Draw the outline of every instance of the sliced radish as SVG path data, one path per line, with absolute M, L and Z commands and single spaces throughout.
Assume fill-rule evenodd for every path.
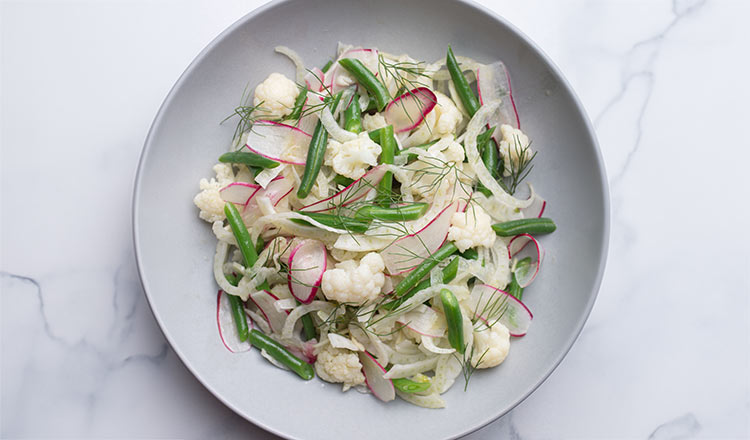
M 435 338 L 443 336 L 445 330 L 444 326 L 439 325 L 438 320 L 438 314 L 431 307 L 421 304 L 417 308 L 401 315 L 396 321 L 417 333 L 424 336 Z
M 220 190 L 220 197 L 226 202 L 230 202 L 235 204 L 244 206 L 261 187 L 259 185 L 241 182 L 236 182 L 228 185 Z
M 327 252 L 325 246 L 322 242 L 315 240 L 309 239 L 303 241 L 293 249 L 289 257 L 288 262 L 289 271 L 288 278 L 288 282 L 291 293 L 298 300 L 304 304 L 309 304 L 314 298 L 320 286 L 323 274 L 327 267 Z
M 368 387 L 377 398 L 385 402 L 387 402 L 395 399 L 395 389 L 392 380 L 384 377 L 386 371 L 368 352 L 360 352 L 360 360 L 363 366 L 363 372 L 365 376 L 365 380 Z
M 314 364 L 317 359 L 317 355 L 315 353 L 315 346 L 317 343 L 317 339 L 312 339 L 307 341 L 301 342 L 300 340 L 300 346 L 290 345 L 286 347 L 290 352 L 299 358 L 310 364 Z
M 508 328 L 511 336 L 519 337 L 525 335 L 533 318 L 531 311 L 519 300 L 505 291 L 489 285 L 483 284 L 476 284 L 472 290 L 469 301 L 470 307 L 476 317 L 480 319 L 489 326 L 496 322 L 500 322 Z
M 304 80 L 309 90 L 319 92 L 323 90 L 323 86 L 325 82 L 325 75 L 320 68 L 315 67 L 309 70 L 304 77 Z
M 507 124 L 511 125 L 515 128 L 520 128 L 520 121 L 515 104 L 512 93 L 510 77 L 503 62 L 499 61 L 489 65 L 483 66 L 477 69 L 477 87 L 480 103 L 501 99 L 502 103 L 496 115 L 498 119 L 489 125 L 498 126 L 502 124 Z
M 301 210 L 311 212 L 320 212 L 330 210 L 338 206 L 346 206 L 364 197 L 371 191 L 376 188 L 386 171 L 383 167 L 377 166 L 371 169 L 363 176 L 345 188 L 341 191 L 330 197 L 303 207 Z
M 418 87 L 396 98 L 387 105 L 384 114 L 385 119 L 388 124 L 392 124 L 396 132 L 404 132 L 409 131 L 417 127 L 434 108 L 437 102 L 437 97 L 429 88 L 423 87 Z
M 235 353 L 244 352 L 250 350 L 252 345 L 247 341 L 240 341 L 236 324 L 234 321 L 231 305 L 227 294 L 223 290 L 219 290 L 217 297 L 217 311 L 216 316 L 219 334 L 224 345 L 230 352 Z
M 279 333 L 283 327 L 289 312 L 280 310 L 274 305 L 280 299 L 270 291 L 264 290 L 250 294 L 250 299 L 258 308 L 268 323 L 272 332 Z
M 246 142 L 246 148 L 255 153 L 267 158 L 280 162 L 298 165 L 305 165 L 304 161 L 298 162 L 281 159 L 284 150 L 293 145 L 300 145 L 305 151 L 309 146 L 311 135 L 296 127 L 272 121 L 256 121 L 248 135 Z
M 308 92 L 305 103 L 303 107 L 302 116 L 295 125 L 299 129 L 306 133 L 313 133 L 316 125 L 319 119 L 318 112 L 310 110 L 315 106 L 319 106 L 323 101 L 323 96 L 318 94 Z
M 538 218 L 542 217 L 546 207 L 546 201 L 538 195 L 533 194 L 533 199 L 531 203 L 528 207 L 521 209 L 521 211 L 523 214 L 524 218 Z
M 452 215 L 464 206 L 460 202 L 456 201 L 444 208 L 437 216 L 418 232 L 408 235 L 397 240 L 381 252 L 386 268 L 391 275 L 397 275 L 411 270 L 440 248 L 447 239 Z
M 290 194 L 293 188 L 293 182 L 289 179 L 279 176 L 270 182 L 266 188 L 258 190 L 246 203 L 241 214 L 246 225 L 251 225 L 263 215 L 257 202 L 257 198 L 261 196 L 267 197 L 274 206 L 277 206 L 284 198 Z
M 377 75 L 378 71 L 379 59 L 378 51 L 374 49 L 364 48 L 353 48 L 342 53 L 331 68 L 326 76 L 326 88 L 329 88 L 333 94 L 337 93 L 353 84 L 349 83 L 341 84 L 338 80 L 341 75 L 345 75 L 350 76 L 346 70 L 338 64 L 338 60 L 345 58 L 357 59 L 374 74 Z
M 541 244 L 532 236 L 528 234 L 521 234 L 512 238 L 509 243 L 508 248 L 510 255 L 520 261 L 528 257 L 531 261 L 527 269 L 522 272 L 516 272 L 517 280 L 520 286 L 524 288 L 531 284 L 538 274 L 542 262 L 544 257 L 544 250 Z

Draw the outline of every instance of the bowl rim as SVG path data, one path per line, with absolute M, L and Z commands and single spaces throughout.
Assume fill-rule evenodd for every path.
M 608 256 L 610 233 L 611 212 L 609 187 L 604 161 L 594 128 L 588 115 L 577 94 L 555 63 L 535 42 L 509 21 L 494 11 L 471 0 L 451 0 L 488 16 L 514 33 L 534 51 L 548 67 L 552 76 L 561 83 L 570 95 L 575 106 L 581 115 L 588 135 L 593 146 L 602 191 L 603 223 L 600 252 L 601 256 L 592 288 L 593 292 L 586 304 L 583 317 L 564 345 L 564 349 L 543 373 L 541 379 L 507 407 L 477 424 L 467 428 L 452 438 L 463 437 L 484 427 L 504 416 L 524 401 L 550 377 L 567 355 L 579 337 L 589 317 L 600 290 Z M 292 439 L 296 438 L 269 425 L 238 408 L 226 399 L 205 379 L 196 371 L 180 349 L 176 346 L 169 330 L 164 326 L 160 314 L 153 306 L 149 292 L 148 283 L 143 270 L 140 243 L 140 234 L 137 219 L 139 215 L 139 205 L 143 175 L 144 163 L 152 148 L 154 133 L 161 124 L 166 109 L 187 77 L 220 42 L 251 19 L 269 10 L 296 0 L 273 0 L 249 12 L 237 20 L 212 39 L 190 63 L 172 86 L 159 108 L 147 134 L 138 162 L 134 180 L 131 204 L 131 221 L 133 245 L 138 276 L 150 309 L 167 341 L 182 363 L 191 373 L 213 396 L 238 415 L 257 426 L 279 437 Z

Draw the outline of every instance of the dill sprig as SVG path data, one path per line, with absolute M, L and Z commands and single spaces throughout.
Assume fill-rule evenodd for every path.
M 426 70 L 423 62 L 405 61 L 389 61 L 381 53 L 378 57 L 378 72 L 385 86 L 386 78 L 390 77 L 394 79 L 396 86 L 396 91 L 395 95 L 390 97 L 394 99 L 404 93 L 409 93 L 414 98 L 421 112 L 423 105 L 422 100 L 413 93 L 413 90 L 422 87 L 429 87 L 428 82 L 431 82 L 429 75 L 425 73 Z M 414 122 L 411 116 L 406 110 L 403 99 L 399 102 L 410 121 Z M 430 130 L 429 126 L 426 127 Z
M 452 355 L 457 359 L 461 366 L 462 372 L 465 382 L 464 391 L 467 391 L 469 382 L 474 373 L 479 366 L 482 362 L 489 349 L 489 348 L 485 350 L 477 360 L 476 364 L 472 363 L 472 359 L 475 351 L 475 347 L 474 343 L 469 350 L 465 350 L 461 358 L 455 353 Z

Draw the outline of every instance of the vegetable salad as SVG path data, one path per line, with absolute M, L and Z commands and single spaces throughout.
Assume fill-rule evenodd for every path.
M 276 48 L 296 65 L 295 79 L 271 72 L 228 118 L 238 122 L 231 148 L 214 167 L 216 178 L 202 180 L 194 202 L 202 219 L 210 223 L 217 240 L 213 270 L 219 289 L 216 312 L 221 340 L 230 351 L 241 352 L 256 347 L 269 362 L 308 380 L 314 377 L 372 394 L 385 402 L 399 398 L 428 409 L 446 406 L 442 396 L 462 375 L 465 389 L 474 370 L 499 366 L 508 356 L 512 338 L 526 334 L 533 315 L 522 301 L 524 291 L 538 275 L 544 252 L 535 236 L 555 231 L 554 221 L 542 217 L 546 203 L 528 184 L 530 194 L 522 198 L 514 194 L 529 173 L 536 155 L 526 134 L 521 131 L 507 71 L 502 62 L 487 64 L 456 56 L 448 47 L 446 58 L 430 63 L 369 48 L 339 44 L 336 57 L 322 68 L 306 67 L 300 56 L 287 47 Z

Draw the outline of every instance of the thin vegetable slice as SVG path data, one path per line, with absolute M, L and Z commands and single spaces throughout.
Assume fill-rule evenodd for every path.
M 323 274 L 327 267 L 327 252 L 324 244 L 316 240 L 309 239 L 304 241 L 295 247 L 290 254 L 288 261 L 288 282 L 291 293 L 297 300 L 304 304 L 309 304 L 314 298 L 320 286 Z
M 489 65 L 482 66 L 477 69 L 477 88 L 480 104 L 500 99 L 502 103 L 496 114 L 496 120 L 489 122 L 493 126 L 498 126 L 502 124 L 508 124 L 516 128 L 520 128 L 520 121 L 513 97 L 511 88 L 510 77 L 505 66 L 500 60 Z
M 470 307 L 475 317 L 484 322 L 487 326 L 491 326 L 499 322 L 508 328 L 511 336 L 520 337 L 526 334 L 533 318 L 531 311 L 518 299 L 507 292 L 495 287 L 485 284 L 476 284 L 471 292 L 469 301 Z
M 526 258 L 530 258 L 529 269 L 525 274 L 518 274 L 518 284 L 523 288 L 528 287 L 534 280 L 538 274 L 544 257 L 544 248 L 534 237 L 529 234 L 520 234 L 512 238 L 508 246 L 510 256 L 520 260 Z
M 258 308 L 269 325 L 272 332 L 276 333 L 280 333 L 286 320 L 289 311 L 282 311 L 273 305 L 280 299 L 271 292 L 266 290 L 252 293 L 249 298 Z
M 323 71 L 316 67 L 314 67 L 308 71 L 304 77 L 305 83 L 308 88 L 313 91 L 319 92 L 323 91 L 325 82 L 325 75 Z
M 230 352 L 235 353 L 244 352 L 251 349 L 250 344 L 246 341 L 241 341 L 237 329 L 233 316 L 232 307 L 227 293 L 219 289 L 217 297 L 217 308 L 216 317 L 219 334 L 223 344 Z
M 221 197 L 225 202 L 229 202 L 243 206 L 262 188 L 259 185 L 242 182 L 236 182 L 228 185 L 219 191 Z
M 304 160 L 296 160 L 282 159 L 283 154 L 286 149 L 294 145 L 299 145 L 305 152 L 310 144 L 311 135 L 296 127 L 273 121 L 256 121 L 248 135 L 246 142 L 246 148 L 251 151 L 259 155 L 275 161 L 298 165 L 305 165 Z
M 423 336 L 435 338 L 442 337 L 445 332 L 445 326 L 438 322 L 438 315 L 431 307 L 421 304 L 412 310 L 399 316 L 397 322 L 405 326 L 411 330 Z
M 359 352 L 360 361 L 363 366 L 363 372 L 365 376 L 365 380 L 368 387 L 377 398 L 385 402 L 387 402 L 395 399 L 395 390 L 392 380 L 384 377 L 386 371 L 368 352 Z
M 265 189 L 261 189 L 254 194 L 247 202 L 244 207 L 241 214 L 244 222 L 248 225 L 252 225 L 255 221 L 263 215 L 262 211 L 258 203 L 259 197 L 267 197 L 274 208 L 286 197 L 290 194 L 293 189 L 293 182 L 289 179 L 282 177 L 278 177 L 269 183 Z
M 369 192 L 376 188 L 386 171 L 384 167 L 376 166 L 371 169 L 363 176 L 352 183 L 341 191 L 330 197 L 303 207 L 301 210 L 311 212 L 320 212 L 327 211 L 340 206 L 346 206 L 359 200 L 366 196 Z
M 379 62 L 379 55 L 377 49 L 363 48 L 352 48 L 342 53 L 338 59 L 342 59 L 347 58 L 359 60 L 369 70 L 377 75 Z M 347 71 L 336 62 L 331 69 L 326 75 L 326 87 L 334 94 L 354 84 L 354 82 L 345 81 L 341 81 L 340 78 L 343 75 L 348 75 Z
M 409 131 L 417 127 L 434 108 L 437 102 L 437 97 L 429 88 L 423 87 L 418 87 L 396 98 L 388 104 L 384 112 L 384 116 L 387 123 L 393 125 L 396 132 L 402 132 Z

